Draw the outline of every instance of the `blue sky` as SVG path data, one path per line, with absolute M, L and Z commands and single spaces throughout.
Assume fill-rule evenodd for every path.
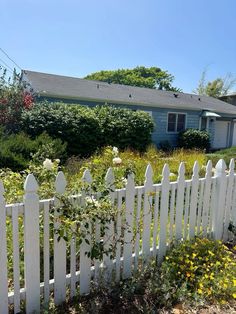
M 190 93 L 196 86 L 203 70 L 208 66 L 208 80 L 224 76 L 229 72 L 236 76 L 236 0 L 230 0 L 84 0 L 0 0 L 0 18 L 1 24 L 0 45 L 22 68 L 37 71 L 80 77 L 95 71 L 123 68 L 131 68 L 138 65 L 151 66 L 156 66 L 168 71 L 175 76 L 174 85 Z M 0 58 L 12 67 L 14 66 L 0 51 Z

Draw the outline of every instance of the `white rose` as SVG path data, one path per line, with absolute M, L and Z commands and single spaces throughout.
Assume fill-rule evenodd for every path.
M 60 163 L 60 159 L 56 159 L 55 161 L 59 164 Z
M 116 158 L 113 158 L 113 164 L 116 165 L 120 165 L 122 163 L 122 159 L 118 157 L 114 157 Z
M 113 150 L 112 150 L 115 155 L 119 154 L 117 153 L 119 152 L 117 147 L 113 147 Z
M 51 159 L 46 158 L 44 162 L 43 163 L 43 167 L 48 170 L 52 170 L 53 165 L 53 161 L 52 163 Z

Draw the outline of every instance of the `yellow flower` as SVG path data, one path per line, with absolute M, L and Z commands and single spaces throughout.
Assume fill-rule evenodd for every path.
M 232 294 L 233 298 L 235 298 L 236 300 L 236 293 L 234 293 Z
M 187 277 L 191 277 L 191 275 L 188 271 L 186 274 Z
M 199 288 L 197 291 L 200 295 L 201 294 L 203 293 L 202 289 Z
M 236 287 L 236 279 L 233 279 L 233 286 Z

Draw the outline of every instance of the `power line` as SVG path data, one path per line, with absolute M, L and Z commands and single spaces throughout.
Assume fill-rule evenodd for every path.
M 21 70 L 23 69 L 14 61 L 14 60 L 10 58 L 8 54 L 0 47 L 0 50 L 5 54 L 8 59 L 12 62 Z
M 5 66 L 6 67 L 13 73 L 14 71 L 5 61 L 0 58 L 0 60 Z M 2 64 L 2 66 L 3 66 L 3 65 Z

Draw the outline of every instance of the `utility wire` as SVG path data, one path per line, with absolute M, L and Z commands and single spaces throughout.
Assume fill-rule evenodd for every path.
M 8 54 L 0 47 L 0 50 L 5 54 L 8 59 L 12 62 L 21 70 L 23 69 L 14 61 L 14 60 L 10 58 Z
M 5 62 L 5 61 L 0 58 L 0 60 L 5 66 L 6 67 L 13 73 L 15 71 L 6 63 Z M 3 64 L 2 66 L 4 67 Z

